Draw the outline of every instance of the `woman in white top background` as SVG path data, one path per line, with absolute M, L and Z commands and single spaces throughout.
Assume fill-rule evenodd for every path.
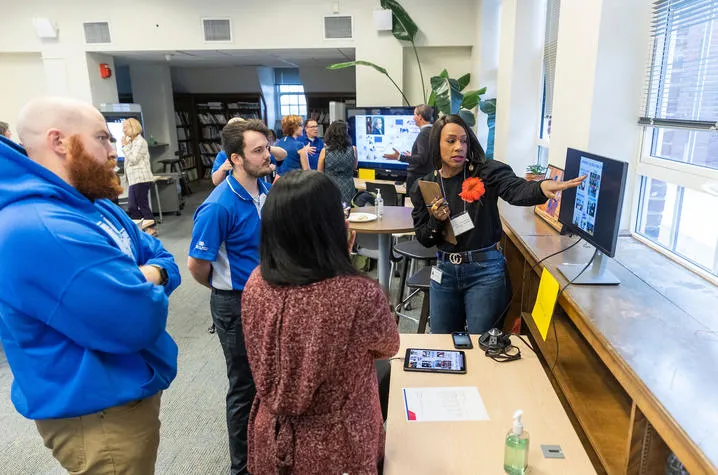
M 140 122 L 133 118 L 128 118 L 123 123 L 123 134 L 122 145 L 125 157 L 125 174 L 129 186 L 128 193 L 128 212 L 130 217 L 139 225 L 141 229 L 149 231 L 155 224 L 154 217 L 149 204 L 149 190 L 153 180 L 153 174 L 151 168 L 148 144 L 141 134 L 142 130 Z

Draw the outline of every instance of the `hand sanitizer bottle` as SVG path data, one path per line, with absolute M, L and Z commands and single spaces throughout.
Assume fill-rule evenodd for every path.
M 377 190 L 377 194 L 375 199 L 376 211 L 377 217 L 380 218 L 382 217 L 384 210 L 384 205 L 383 198 L 382 198 L 380 190 Z
M 526 473 L 528 464 L 529 436 L 528 432 L 524 431 L 522 419 L 523 413 L 521 410 L 517 410 L 513 417 L 513 428 L 508 432 L 505 441 L 504 471 L 510 475 L 522 475 Z

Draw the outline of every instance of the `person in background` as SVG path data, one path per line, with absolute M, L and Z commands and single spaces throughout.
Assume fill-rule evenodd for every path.
M 232 166 L 225 151 L 221 150 L 217 155 L 213 164 L 211 179 L 215 186 L 219 185 L 225 178 L 231 174 Z M 276 135 L 273 131 L 269 130 L 270 134 L 274 135 L 274 140 L 270 140 L 270 155 L 273 167 L 273 171 L 276 169 L 277 159 L 282 160 L 286 157 L 287 154 L 285 150 L 279 147 L 274 146 L 276 139 Z M 227 125 L 246 120 L 240 117 L 234 117 L 229 120 Z
M 399 348 L 399 333 L 385 294 L 376 282 L 360 274 L 352 265 L 349 254 L 354 235 L 348 239 L 340 192 L 330 179 L 316 171 L 292 171 L 276 182 L 262 211 L 260 267 L 254 270 L 246 285 L 242 301 L 244 331 L 248 357 L 257 389 L 248 430 L 250 472 L 255 475 L 273 475 L 279 473 L 363 474 L 376 473 L 384 452 L 384 433 L 374 360 L 395 355 Z
M 3 136 L 8 139 L 11 139 L 12 135 L 9 125 L 7 122 L 0 121 L 0 136 Z
M 578 186 L 586 177 L 563 182 L 545 180 L 540 182 L 528 181 L 515 175 L 508 165 L 496 160 L 487 160 L 482 148 L 473 132 L 458 115 L 448 115 L 437 120 L 431 131 L 428 154 L 435 170 L 422 179 L 439 183 L 443 196 L 427 204 L 423 199 L 420 188 L 416 185 L 411 194 L 413 207 L 412 215 L 417 239 L 426 247 L 436 245 L 438 250 L 437 272 L 433 272 L 430 284 L 430 300 L 431 332 L 441 334 L 467 330 L 473 334 L 480 334 L 495 326 L 499 321 L 510 297 L 510 289 L 505 270 L 505 260 L 498 243 L 502 236 L 502 227 L 497 204 L 499 198 L 517 206 L 531 206 L 543 203 L 558 191 Z M 451 226 L 457 242 L 453 244 L 446 239 L 443 230 L 445 226 Z
M 217 335 L 225 356 L 229 385 L 226 400 L 226 414 L 232 475 L 247 474 L 247 423 L 255 393 L 255 388 L 247 357 L 243 331 L 242 292 L 251 272 L 259 263 L 260 229 L 260 214 L 270 186 L 263 178 L 271 172 L 268 145 L 268 128 L 259 120 L 254 119 L 226 125 L 222 131 L 222 145 L 233 167 L 231 175 L 218 185 L 195 213 L 187 267 L 197 282 L 211 289 L 210 308 Z
M 283 117 L 281 123 L 284 136 L 277 142 L 277 146 L 283 149 L 287 152 L 287 156 L 280 164 L 277 170 L 277 174 L 281 176 L 292 170 L 299 169 L 305 170 L 309 169 L 308 154 L 308 149 L 303 143 L 300 138 L 303 129 L 302 125 L 302 117 L 297 115 L 288 115 Z
M 149 191 L 154 179 L 151 167 L 148 145 L 142 134 L 142 127 L 138 120 L 133 118 L 128 118 L 122 122 L 123 132 L 122 145 L 125 158 L 124 172 L 128 183 L 128 212 L 130 217 L 142 230 L 154 235 L 156 230 L 154 217 L 149 202 Z
M 14 377 L 10 396 L 17 411 L 33 421 L 47 448 L 67 472 L 75 474 L 123 473 L 154 474 L 160 434 L 160 395 L 176 377 L 178 348 L 166 329 L 169 296 L 180 284 L 180 274 L 172 256 L 157 239 L 139 231 L 124 211 L 109 201 L 122 191 L 114 171 L 117 156 L 104 118 L 92 105 L 65 98 L 45 98 L 32 101 L 21 110 L 16 129 L 25 149 L 0 136 L 0 263 L 0 340 Z
M 318 162 L 320 154 L 324 147 L 323 139 L 318 137 L 318 122 L 314 119 L 308 119 L 305 123 L 305 134 L 301 138 L 306 150 L 310 169 L 317 170 Z
M 420 104 L 414 110 L 414 120 L 420 131 L 414 143 L 410 154 L 403 154 L 394 148 L 394 154 L 385 154 L 384 158 L 402 161 L 409 164 L 407 171 L 406 189 L 408 193 L 411 193 L 413 185 L 418 179 L 433 171 L 433 165 L 429 157 L 428 149 L 429 141 L 433 119 L 433 108 L 424 104 Z
M 320 152 L 318 163 L 318 171 L 323 172 L 337 185 L 341 193 L 341 199 L 347 206 L 351 204 L 351 200 L 356 192 L 353 176 L 358 164 L 356 148 L 352 144 L 349 136 L 346 122 L 342 121 L 334 121 L 327 129 L 325 136 L 325 141 L 326 147 Z

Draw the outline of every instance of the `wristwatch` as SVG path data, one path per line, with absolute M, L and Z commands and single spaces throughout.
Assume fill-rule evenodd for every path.
M 150 264 L 153 267 L 157 268 L 160 274 L 161 280 L 159 285 L 165 286 L 168 282 L 168 274 L 166 270 L 162 267 L 158 265 Z

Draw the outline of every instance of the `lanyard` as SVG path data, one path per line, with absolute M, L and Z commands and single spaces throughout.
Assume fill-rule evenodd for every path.
M 442 190 L 442 192 L 447 203 L 448 206 L 449 204 L 448 197 L 445 190 L 444 181 L 440 171 L 439 172 L 440 182 Z M 463 174 L 463 179 L 465 182 L 466 178 L 466 168 L 464 165 Z M 467 212 L 467 202 L 462 200 L 464 204 L 464 212 Z

